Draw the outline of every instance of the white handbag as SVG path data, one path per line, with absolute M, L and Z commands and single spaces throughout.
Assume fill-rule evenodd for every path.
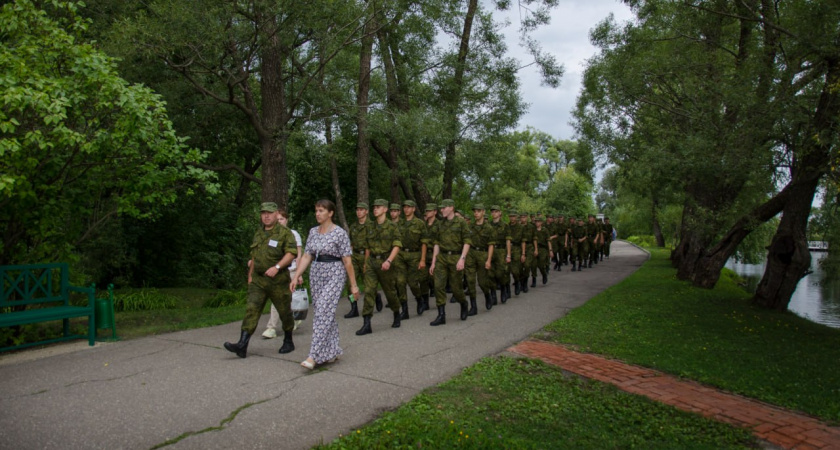
M 291 306 L 294 320 L 303 320 L 307 317 L 309 306 L 309 297 L 306 289 L 298 289 L 293 292 Z

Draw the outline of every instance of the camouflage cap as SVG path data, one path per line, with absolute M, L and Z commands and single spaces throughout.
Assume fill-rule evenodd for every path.
M 501 211 L 501 209 L 499 205 L 491 205 L 490 209 L 492 210 L 490 211 Z
M 403 206 L 416 207 L 416 203 L 412 200 L 404 200 L 402 204 Z
M 425 211 L 433 211 L 437 210 L 437 205 L 434 203 L 427 203 L 425 209 Z
M 462 216 L 464 216 L 464 214 L 462 210 L 458 209 L 456 209 L 455 212 L 456 213 Z
M 542 214 L 536 216 L 536 221 L 544 221 L 545 219 L 545 218 Z
M 275 212 L 279 209 L 278 208 L 277 204 L 274 202 L 262 202 L 260 211 L 263 212 Z
M 367 203 L 363 202 L 358 202 L 356 206 L 356 209 L 369 209 L 369 205 Z
M 446 199 L 442 200 L 439 206 L 442 208 L 445 207 L 453 207 L 456 205 L 455 204 L 454 200 L 450 199 Z
M 517 210 L 512 210 L 514 209 L 510 210 L 509 209 L 508 216 L 517 216 L 519 215 Z
M 483 203 L 477 203 L 473 205 L 472 209 L 475 210 L 483 210 L 487 209 L 485 208 Z
M 401 208 L 401 206 L 397 203 L 391 203 L 389 209 L 392 210 L 400 210 Z
M 374 200 L 373 205 L 374 206 L 383 206 L 387 207 L 389 206 L 389 202 L 386 200 L 381 198 L 379 199 Z

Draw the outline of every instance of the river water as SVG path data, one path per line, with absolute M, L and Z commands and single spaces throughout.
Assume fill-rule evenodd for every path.
M 840 328 L 840 280 L 829 280 L 823 281 L 824 274 L 820 266 L 819 261 L 828 254 L 824 252 L 811 252 L 811 268 L 812 272 L 800 281 L 789 305 L 789 310 L 800 316 L 815 322 L 827 325 L 836 328 Z M 764 273 L 765 264 L 748 264 L 736 263 L 731 260 L 725 266 L 733 270 L 746 280 L 748 284 L 747 289 L 753 293 Z

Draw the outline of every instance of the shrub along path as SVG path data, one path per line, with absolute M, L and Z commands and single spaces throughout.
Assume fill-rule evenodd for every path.
M 538 359 L 579 376 L 612 384 L 627 392 L 647 397 L 653 400 L 671 405 L 679 409 L 700 414 L 707 417 L 737 426 L 751 429 L 758 438 L 787 449 L 809 449 L 840 448 L 840 428 L 830 426 L 816 419 L 757 401 L 704 386 L 692 381 L 682 381 L 676 377 L 653 370 L 631 365 L 592 354 L 579 353 L 557 344 L 535 340 L 527 340 L 507 349 L 512 353 Z

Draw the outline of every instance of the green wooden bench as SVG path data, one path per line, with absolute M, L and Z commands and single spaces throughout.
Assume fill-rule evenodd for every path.
M 0 266 L 0 282 L 2 289 L 0 300 L 0 328 L 43 322 L 63 320 L 63 337 L 0 348 L 0 352 L 15 349 L 67 340 L 88 337 L 90 347 L 94 345 L 96 336 L 95 317 L 95 290 L 91 288 L 74 286 L 69 285 L 69 269 L 66 263 L 43 264 L 8 266 Z M 70 335 L 69 319 L 88 316 L 88 335 Z M 75 292 L 87 295 L 87 306 L 74 306 L 70 304 L 70 295 Z

